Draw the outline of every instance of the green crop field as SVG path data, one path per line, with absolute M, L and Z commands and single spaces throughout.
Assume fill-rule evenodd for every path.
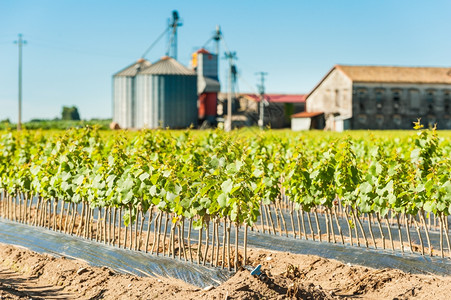
M 189 233 L 193 229 L 199 232 L 196 256 L 199 263 L 207 261 L 216 265 L 222 256 L 222 265 L 237 266 L 246 261 L 246 234 L 249 227 L 264 232 L 276 234 L 275 216 L 280 233 L 285 220 L 283 211 L 287 212 L 292 235 L 336 241 L 336 235 L 344 243 L 342 225 L 346 223 L 351 246 L 355 242 L 360 245 L 359 232 L 368 248 L 368 231 L 376 248 L 371 223 L 377 224 L 385 246 L 385 236 L 381 225 L 383 221 L 406 225 L 406 229 L 414 225 L 421 240 L 420 251 L 425 253 L 421 230 L 426 234 L 431 255 L 427 223 L 427 218 L 433 218 L 440 231 L 441 256 L 445 255 L 444 237 L 450 249 L 447 217 L 451 212 L 451 133 L 447 131 L 423 130 L 418 127 L 416 131 L 356 131 L 341 133 L 326 132 L 261 131 L 251 128 L 226 133 L 219 131 L 162 130 L 124 131 L 100 131 L 88 128 L 63 131 L 40 131 L 2 132 L 0 136 L 0 191 L 2 195 L 1 215 L 12 220 L 33 224 L 114 244 L 145 251 L 159 252 L 161 229 L 166 216 L 163 246 L 166 239 L 166 226 L 171 230 L 166 253 L 175 257 L 175 242 L 179 243 L 178 255 L 187 259 L 188 250 L 192 260 L 190 236 L 185 237 L 183 228 L 189 223 Z M 238 232 L 244 230 L 244 260 L 231 253 L 230 231 L 232 224 L 236 231 L 235 254 L 239 252 Z M 318 221 L 318 212 L 326 217 L 326 236 Z M 220 256 L 219 225 L 224 227 L 223 252 Z M 308 218 L 310 234 L 306 233 L 304 212 Z M 311 222 L 310 212 L 316 219 L 316 234 Z M 370 222 L 369 231 L 363 230 L 363 220 Z M 294 215 L 302 216 L 302 227 L 298 220 L 298 231 Z M 143 226 L 145 220 L 148 224 L 146 242 Z M 149 240 L 152 219 L 154 242 Z M 121 225 L 127 231 L 121 239 Z M 96 223 L 96 236 L 91 236 Z M 341 225 L 337 217 L 347 221 Z M 94 211 L 100 214 L 95 220 Z M 203 230 L 207 234 L 203 241 Z M 389 229 L 392 248 L 393 240 Z

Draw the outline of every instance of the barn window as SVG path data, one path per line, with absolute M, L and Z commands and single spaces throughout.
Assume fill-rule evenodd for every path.
M 382 109 L 384 97 L 384 93 L 383 89 L 377 89 L 375 92 L 376 106 L 378 110 Z
M 357 97 L 359 108 L 360 111 L 363 112 L 365 111 L 365 106 L 367 101 L 368 95 L 367 90 L 365 89 L 358 89 L 357 93 Z
M 420 107 L 420 98 L 419 91 L 416 89 L 411 89 L 410 91 L 409 89 L 410 103 L 410 108 L 416 110 L 418 110 Z
M 434 97 L 435 91 L 433 90 L 428 90 L 426 93 L 427 113 L 433 113 L 434 111 Z
M 358 119 L 359 123 L 364 124 L 368 123 L 367 122 L 367 115 L 363 114 L 359 114 L 358 117 Z
M 393 122 L 397 127 L 401 126 L 402 122 L 402 118 L 401 115 L 397 114 L 396 113 L 393 117 Z
M 376 122 L 379 127 L 383 127 L 382 126 L 384 122 L 384 115 L 380 114 L 379 114 L 377 115 L 376 116 Z
M 401 93 L 402 92 L 399 89 L 393 90 L 392 93 L 393 107 L 395 112 L 399 112 L 398 111 L 400 107 Z
M 444 93 L 444 109 L 445 113 L 449 114 L 450 112 L 451 99 L 450 98 L 450 91 L 446 90 Z

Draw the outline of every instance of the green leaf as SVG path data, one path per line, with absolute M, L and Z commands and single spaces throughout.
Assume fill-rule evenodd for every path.
M 221 184 L 221 188 L 222 190 L 226 195 L 229 194 L 233 187 L 233 184 L 232 180 L 229 179 L 225 181 Z
M 223 193 L 222 193 L 218 196 L 217 200 L 220 207 L 222 208 L 226 207 L 227 203 L 227 194 Z

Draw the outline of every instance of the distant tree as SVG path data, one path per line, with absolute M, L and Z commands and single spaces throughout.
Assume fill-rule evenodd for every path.
M 80 116 L 77 107 L 74 106 L 70 107 L 63 106 L 62 115 L 62 120 L 80 120 Z

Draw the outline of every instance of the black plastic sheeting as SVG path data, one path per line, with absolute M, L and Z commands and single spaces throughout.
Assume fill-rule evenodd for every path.
M 47 253 L 58 257 L 62 256 L 84 260 L 91 265 L 98 266 L 107 266 L 118 272 L 133 274 L 140 276 L 157 276 L 176 278 L 191 284 L 202 288 L 210 285 L 217 286 L 228 279 L 233 274 L 227 270 L 206 267 L 172 258 L 153 255 L 140 252 L 123 249 L 76 237 L 48 230 L 43 228 L 20 224 L 0 218 L 0 243 L 16 245 L 24 247 L 39 253 Z

